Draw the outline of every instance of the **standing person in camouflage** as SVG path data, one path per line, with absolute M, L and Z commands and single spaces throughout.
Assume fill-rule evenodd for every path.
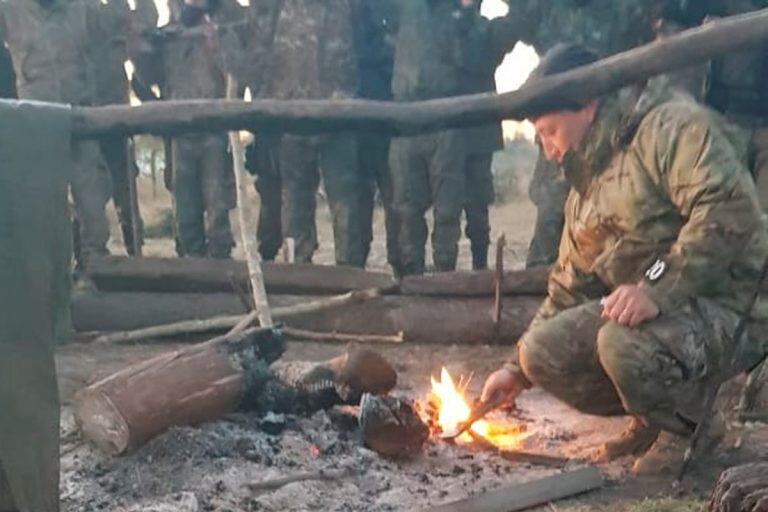
M 225 134 L 201 135 L 176 136 L 171 143 L 174 175 L 172 180 L 176 223 L 176 250 L 180 257 L 198 257 L 229 258 L 234 244 L 228 212 L 235 206 L 234 175 L 227 157 L 227 139 Z M 206 0 L 185 0 L 178 23 L 172 23 L 161 30 L 153 49 L 156 65 L 140 71 L 145 80 L 159 85 L 163 98 L 172 100 L 193 99 L 220 99 L 226 95 L 226 85 L 213 23 L 216 16 L 217 2 Z M 160 71 L 153 77 L 150 71 L 152 67 Z M 186 29 L 201 28 L 194 33 Z M 152 59 L 142 59 L 148 63 Z
M 492 92 L 496 90 L 495 73 L 504 58 L 521 39 L 529 43 L 540 17 L 539 11 L 517 12 L 512 8 L 505 17 L 488 20 L 480 15 L 481 2 L 474 0 L 460 0 L 462 23 L 466 23 L 461 46 L 462 94 L 471 94 Z M 471 243 L 472 262 L 474 270 L 486 269 L 490 242 L 489 206 L 494 200 L 492 168 L 493 153 L 503 148 L 501 122 L 488 125 L 465 130 L 466 158 L 464 169 L 466 182 L 466 200 L 464 208 L 466 219 L 466 235 Z
M 391 86 L 394 63 L 394 40 L 398 24 L 395 0 L 359 0 L 356 10 L 355 41 L 358 71 L 360 79 L 358 95 L 363 98 L 384 101 L 392 100 Z M 398 235 L 399 227 L 393 201 L 392 181 L 389 165 L 390 136 L 372 132 L 363 132 L 358 137 L 361 204 L 361 222 L 364 257 L 367 261 L 373 239 L 373 217 L 377 189 L 384 208 L 386 236 L 387 260 L 396 275 L 401 275 Z
M 425 273 L 425 246 L 428 234 L 425 212 L 432 206 L 434 222 L 432 236 L 433 260 L 437 271 L 453 271 L 456 266 L 461 229 L 460 222 L 465 200 L 465 179 L 464 175 L 465 147 L 461 130 L 446 130 L 440 132 L 410 137 L 401 137 L 392 139 L 389 158 L 392 175 L 394 203 L 400 224 L 400 260 L 403 275 L 421 274 Z M 395 46 L 395 58 L 392 91 L 394 101 L 425 100 L 460 95 L 462 91 L 462 83 L 459 48 L 461 39 L 458 18 L 460 7 L 456 0 L 399 0 L 398 7 L 399 28 Z
M 717 114 L 684 94 L 651 82 L 646 88 L 635 87 L 532 119 L 546 156 L 562 164 L 571 187 L 566 207 L 565 228 L 557 262 L 549 278 L 548 296 L 508 364 L 488 378 L 483 394 L 486 400 L 498 392 L 513 401 L 521 391 L 536 384 L 583 413 L 606 416 L 629 415 L 633 418 L 625 436 L 602 447 L 598 456 L 603 459 L 642 453 L 632 469 L 640 475 L 678 469 L 690 435 L 706 414 L 707 399 L 725 380 L 756 365 L 766 353 L 768 302 L 764 296 L 751 306 L 751 299 L 768 257 L 768 232 L 746 164 L 746 140 Z M 579 46 L 565 45 L 553 48 L 530 78 L 532 85 L 540 78 L 593 62 L 596 57 Z M 739 323 L 746 322 L 744 335 L 735 340 Z
M 93 86 L 96 73 L 95 65 L 88 53 L 89 21 L 97 4 L 83 0 L 9 0 L 0 4 L 0 35 L 10 51 L 16 76 L 18 96 L 23 99 L 88 106 L 94 104 L 95 97 Z M 75 163 L 71 184 L 71 190 L 79 226 L 80 247 L 78 261 L 79 268 L 84 269 L 92 256 L 108 254 L 109 229 L 105 209 L 111 190 L 110 177 L 97 143 L 90 141 L 79 141 L 73 147 Z
M 706 102 L 722 113 L 732 122 L 751 132 L 751 163 L 763 209 L 768 211 L 768 44 L 752 49 L 731 54 L 713 62 Z M 719 17 L 740 14 L 768 7 L 768 0 L 707 0 L 708 15 Z
M 106 3 L 97 3 L 95 8 L 96 16 L 91 25 L 89 46 L 94 64 L 99 71 L 95 76 L 95 105 L 117 105 L 129 103 L 129 85 L 124 66 L 128 56 L 127 44 L 131 29 L 131 12 L 126 0 L 111 0 Z M 100 139 L 99 144 L 112 178 L 112 196 L 122 233 L 124 245 L 129 255 L 134 255 L 134 235 L 131 188 L 129 180 L 135 180 L 136 162 L 130 162 L 128 140 L 122 137 L 111 136 Z M 141 217 L 135 219 L 139 225 L 136 232 L 141 233 Z
M 538 25 L 533 40 L 536 51 L 542 55 L 561 40 L 584 45 L 602 57 L 623 51 L 651 40 L 655 37 L 652 20 L 654 12 L 649 2 L 640 2 L 636 0 L 567 0 L 555 9 L 548 9 Z M 547 162 L 540 154 L 529 189 L 529 196 L 537 208 L 537 220 L 526 263 L 526 267 L 551 265 L 556 259 L 563 224 L 564 208 L 568 188 L 563 174 L 556 163 Z M 511 0 L 510 8 L 523 11 L 538 3 L 530 0 Z
M 361 238 L 357 143 L 352 133 L 342 133 L 309 137 L 292 135 L 282 135 L 279 152 L 279 168 L 283 189 L 283 235 L 294 239 L 296 244 L 295 261 L 309 263 L 318 247 L 315 218 L 317 193 L 321 171 L 332 217 L 336 264 L 363 267 L 365 262 Z M 275 20 L 274 41 L 267 67 L 268 73 L 263 96 L 278 99 L 338 99 L 355 97 L 358 79 L 353 36 L 353 0 L 284 0 Z

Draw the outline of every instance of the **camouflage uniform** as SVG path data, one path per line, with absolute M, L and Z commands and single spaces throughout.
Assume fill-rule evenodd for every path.
M 227 154 L 227 138 L 225 134 L 209 135 L 196 134 L 176 137 L 172 141 L 173 187 L 176 227 L 176 249 L 179 256 L 229 258 L 234 244 L 228 212 L 235 206 L 234 176 Z M 146 74 L 150 83 L 158 83 L 165 99 L 175 100 L 194 99 L 220 99 L 226 95 L 226 84 L 217 43 L 202 36 L 185 36 L 182 25 L 171 24 L 163 29 L 154 49 L 161 74 L 153 76 L 149 70 Z
M 556 9 L 549 9 L 541 20 L 533 40 L 537 52 L 542 55 L 557 43 L 569 42 L 583 45 L 602 57 L 623 51 L 653 39 L 653 11 L 648 3 L 631 0 L 592 0 L 586 3 L 569 0 Z M 529 250 L 526 266 L 549 265 L 556 260 L 559 240 L 563 224 L 563 210 L 568 190 L 562 172 L 557 165 L 546 162 L 544 155 L 540 154 L 528 194 L 537 208 L 536 228 Z M 510 1 L 512 9 L 530 9 L 529 0 Z
M 481 16 L 474 6 L 463 10 L 462 21 L 468 25 L 462 34 L 461 57 L 462 94 L 471 94 L 491 92 L 496 91 L 495 72 L 507 53 L 511 51 L 520 39 L 529 41 L 539 17 L 538 12 L 516 12 L 511 8 L 507 16 L 489 21 Z M 464 130 L 466 147 L 465 176 L 467 186 L 464 210 L 466 218 L 466 235 L 471 242 L 473 269 L 478 270 L 487 268 L 488 247 L 490 243 L 490 227 L 487 209 L 494 199 L 492 168 L 493 153 L 503 148 L 501 123 L 493 124 Z
M 394 202 L 400 224 L 401 265 L 403 274 L 422 274 L 425 270 L 425 246 L 428 230 L 424 216 L 429 207 L 433 207 L 434 225 L 432 236 L 433 257 L 437 271 L 450 271 L 455 269 L 457 257 L 461 215 L 464 206 L 465 190 L 464 164 L 465 158 L 464 138 L 460 130 L 449 130 L 435 133 L 392 139 L 390 151 L 390 166 L 392 174 Z M 460 63 L 460 26 L 458 22 L 458 7 L 451 1 L 401 0 L 398 5 L 399 29 L 396 42 L 394 72 L 392 88 L 394 101 L 425 100 L 460 95 L 462 82 Z
M 128 59 L 127 42 L 131 28 L 131 12 L 126 0 L 111 0 L 106 4 L 97 3 L 95 20 L 90 29 L 90 39 L 89 46 L 93 61 L 99 71 L 95 76 L 95 105 L 124 105 L 129 103 L 129 86 L 123 63 Z M 100 139 L 99 145 L 112 177 L 112 196 L 120 225 L 124 244 L 128 253 L 133 255 L 134 243 L 133 221 L 131 209 L 131 196 L 129 180 L 135 179 L 136 166 L 134 162 L 129 162 L 129 147 L 127 139 L 113 136 Z M 141 219 L 137 218 L 140 225 Z M 140 226 L 138 232 L 142 231 Z
M 13 61 L 19 97 L 25 99 L 81 105 L 92 105 L 94 100 L 93 81 L 96 71 L 88 53 L 89 20 L 93 17 L 96 4 L 78 0 L 57 1 L 47 8 L 37 2 L 24 0 L 8 0 L 0 5 L 0 32 L 10 51 Z M 74 172 L 71 183 L 71 190 L 80 227 L 81 257 L 79 263 L 83 267 L 91 255 L 107 253 L 106 245 L 109 238 L 109 229 L 105 209 L 111 190 L 110 177 L 97 143 L 90 141 L 73 143 Z
M 358 166 L 357 144 L 353 133 L 343 133 L 310 137 L 283 135 L 277 151 L 283 190 L 283 235 L 296 241 L 296 262 L 310 262 L 318 246 L 315 221 L 316 199 L 321 170 L 333 221 L 336 264 L 364 267 L 364 257 L 361 239 L 361 221 L 357 170 Z M 352 0 L 285 0 L 275 20 L 273 46 L 264 71 L 267 78 L 262 96 L 279 99 L 336 99 L 353 97 L 357 89 L 357 72 L 354 49 Z
M 707 102 L 719 111 L 723 112 L 729 120 L 752 132 L 751 163 L 763 209 L 768 211 L 768 44 L 749 50 L 731 54 L 714 62 L 712 66 Z M 720 16 L 734 15 L 768 7 L 766 0 L 737 0 L 733 1 L 709 0 L 709 14 Z
M 16 83 L 16 79 L 13 67 L 13 63 L 10 52 L 8 50 L 4 45 L 0 45 L 0 98 L 9 98 L 7 99 L 17 98 Z
M 679 434 L 689 434 L 703 415 L 707 395 L 721 382 L 754 365 L 765 354 L 768 301 L 761 297 L 752 311 L 748 332 L 740 341 L 733 338 L 737 323 L 745 313 L 768 252 L 768 236 L 754 185 L 745 167 L 746 140 L 711 111 L 695 103 L 690 96 L 650 86 L 642 94 L 632 89 L 602 100 L 595 123 L 580 146 L 567 154 L 564 168 L 572 189 L 567 200 L 565 227 L 559 257 L 549 279 L 548 296 L 537 317 L 519 344 L 519 363 L 525 377 L 581 411 L 599 415 L 630 414 L 645 418 L 651 424 Z M 639 283 L 661 310 L 660 316 L 633 329 L 602 320 L 599 299 L 622 284 Z
M 394 59 L 394 38 L 398 24 L 396 5 L 393 0 L 360 0 L 357 8 L 355 28 L 355 43 L 360 81 L 358 95 L 363 98 L 386 101 L 392 99 L 391 88 Z M 399 229 L 393 201 L 392 182 L 388 159 L 390 144 L 390 136 L 372 132 L 365 132 L 358 135 L 361 203 L 361 222 L 364 257 L 367 261 L 373 237 L 373 216 L 377 188 L 384 208 L 386 236 L 387 260 L 396 275 L 400 273 L 398 233 Z

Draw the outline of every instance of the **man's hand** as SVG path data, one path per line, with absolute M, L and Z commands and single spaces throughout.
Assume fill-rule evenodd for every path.
M 514 404 L 515 400 L 525 388 L 521 379 L 508 369 L 503 368 L 491 374 L 485 382 L 481 396 L 481 401 L 486 402 L 495 401 L 497 397 L 503 398 L 505 404 Z
M 646 321 L 654 319 L 659 315 L 660 311 L 656 304 L 643 289 L 636 285 L 622 285 L 615 290 L 611 295 L 604 299 L 602 317 L 613 321 L 621 325 L 631 327 L 635 327 Z

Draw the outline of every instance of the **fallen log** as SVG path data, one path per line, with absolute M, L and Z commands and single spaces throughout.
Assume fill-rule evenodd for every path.
M 402 331 L 407 342 L 443 344 L 493 344 L 500 340 L 504 343 L 514 343 L 527 328 L 540 305 L 542 297 L 530 296 L 505 297 L 497 339 L 493 321 L 493 300 L 489 298 L 444 298 L 409 296 L 383 296 L 366 302 L 304 315 L 297 315 L 291 318 L 291 326 L 325 332 L 343 332 L 351 334 L 393 335 Z
M 408 342 L 446 344 L 481 344 L 496 343 L 493 319 L 493 302 L 492 298 L 445 298 L 410 296 L 382 296 L 360 301 L 342 301 L 337 305 L 312 311 L 296 311 L 290 315 L 277 315 L 282 306 L 275 307 L 275 318 L 291 322 L 290 327 L 317 332 L 343 332 L 349 335 L 397 336 L 401 331 Z M 78 332 L 99 331 L 104 332 L 133 330 L 208 317 L 198 301 L 211 299 L 209 295 L 162 294 L 149 294 L 104 293 L 87 296 L 76 296 L 73 301 L 74 324 Z M 498 339 L 505 343 L 515 342 L 528 326 L 540 304 L 542 296 L 509 296 L 504 298 Z M 212 313 L 230 316 L 226 324 L 231 327 L 243 317 L 241 304 L 233 293 L 213 304 L 216 308 Z M 148 334 L 157 335 L 156 330 L 138 336 L 131 334 L 128 339 L 138 339 Z M 174 325 L 173 334 L 179 334 L 183 331 Z M 272 303 L 279 304 L 279 297 L 272 297 Z
M 73 327 L 76 332 L 98 331 L 103 332 L 132 330 L 184 321 L 203 319 L 219 316 L 243 315 L 247 313 L 237 296 L 232 293 L 200 294 L 130 293 L 75 293 L 72 298 L 72 309 Z
M 395 103 L 360 100 L 305 100 L 209 101 L 201 100 L 153 102 L 136 107 L 118 106 L 73 108 L 73 132 L 80 137 L 92 137 L 110 134 L 131 135 L 144 133 L 161 134 L 202 131 L 220 132 L 246 129 L 310 134 L 337 131 L 383 130 L 395 134 L 409 135 L 426 131 L 485 124 L 506 119 L 522 119 L 584 101 L 645 80 L 656 75 L 702 63 L 725 54 L 768 41 L 768 8 L 751 13 L 722 19 L 599 61 L 594 64 L 539 80 L 534 86 L 524 87 L 514 92 L 499 95 L 488 94 L 410 103 Z
M 715 487 L 709 506 L 709 512 L 763 512 L 768 510 L 768 463 L 753 463 L 728 469 L 722 473 Z
M 283 351 L 282 339 L 274 329 L 254 329 L 232 336 L 224 336 L 187 348 L 166 353 L 125 369 L 79 391 L 75 398 L 75 413 L 77 421 L 85 437 L 109 454 L 117 455 L 139 446 L 170 427 L 180 425 L 195 425 L 218 418 L 237 409 L 249 394 L 257 393 L 253 386 L 265 380 L 266 376 L 253 374 L 266 370 L 268 364 L 278 359 Z
M 399 293 L 406 295 L 416 295 L 438 297 L 494 297 L 496 289 L 496 272 L 491 270 L 466 272 L 449 272 L 423 276 L 410 276 L 403 279 L 399 287 Z M 547 290 L 547 279 L 549 272 L 549 267 L 536 267 L 530 269 L 514 271 L 507 271 L 502 274 L 500 291 L 502 295 L 545 295 Z
M 272 295 L 316 295 L 339 294 L 351 291 L 378 288 L 388 293 L 398 293 L 408 295 L 440 296 L 493 297 L 495 289 L 495 271 L 450 272 L 406 277 L 398 286 L 389 274 L 365 271 L 350 267 L 293 264 L 263 263 L 265 283 L 268 293 Z M 244 262 L 235 260 L 145 258 L 141 259 L 111 256 L 94 259 L 89 268 L 90 277 L 100 291 L 109 292 L 227 293 L 232 291 L 233 281 L 243 289 L 247 289 L 247 270 Z M 504 272 L 502 290 L 503 295 L 545 295 L 549 267 L 539 267 L 530 269 Z
M 424 512 L 514 512 L 524 510 L 587 492 L 603 486 L 603 478 L 595 467 L 588 467 L 579 470 L 558 474 L 545 478 L 511 486 L 470 497 L 466 499 L 443 505 L 430 508 Z
M 111 256 L 93 259 L 89 264 L 89 274 L 98 290 L 108 292 L 228 293 L 232 292 L 233 280 L 245 290 L 248 286 L 248 270 L 244 261 L 191 258 L 174 259 L 170 258 L 134 258 Z M 389 274 L 370 272 L 351 267 L 298 264 L 290 265 L 266 262 L 262 264 L 266 289 L 269 295 L 329 295 L 376 288 L 387 289 L 394 286 L 395 282 Z
M 96 343 L 128 343 L 160 338 L 180 337 L 198 334 L 230 330 L 229 334 L 238 334 L 259 320 L 259 315 L 255 310 L 245 315 L 224 315 L 205 319 L 184 321 L 126 331 L 114 332 L 97 337 L 91 342 Z M 312 301 L 275 308 L 271 314 L 277 318 L 287 319 L 295 315 L 306 314 L 346 305 L 378 296 L 378 290 L 353 292 L 340 296 L 317 299 Z M 162 295 L 163 299 L 170 298 L 166 295 Z

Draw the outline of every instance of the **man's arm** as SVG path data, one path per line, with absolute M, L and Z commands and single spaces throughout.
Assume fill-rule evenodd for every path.
M 682 103 L 662 107 L 652 113 L 639 129 L 637 142 L 643 163 L 677 208 L 684 222 L 677 239 L 666 255 L 661 256 L 648 271 L 647 278 L 640 286 L 663 312 L 673 310 L 693 297 L 733 293 L 729 289 L 731 264 L 749 245 L 755 233 L 764 228 L 761 210 L 753 182 L 739 153 L 714 115 L 697 106 Z

